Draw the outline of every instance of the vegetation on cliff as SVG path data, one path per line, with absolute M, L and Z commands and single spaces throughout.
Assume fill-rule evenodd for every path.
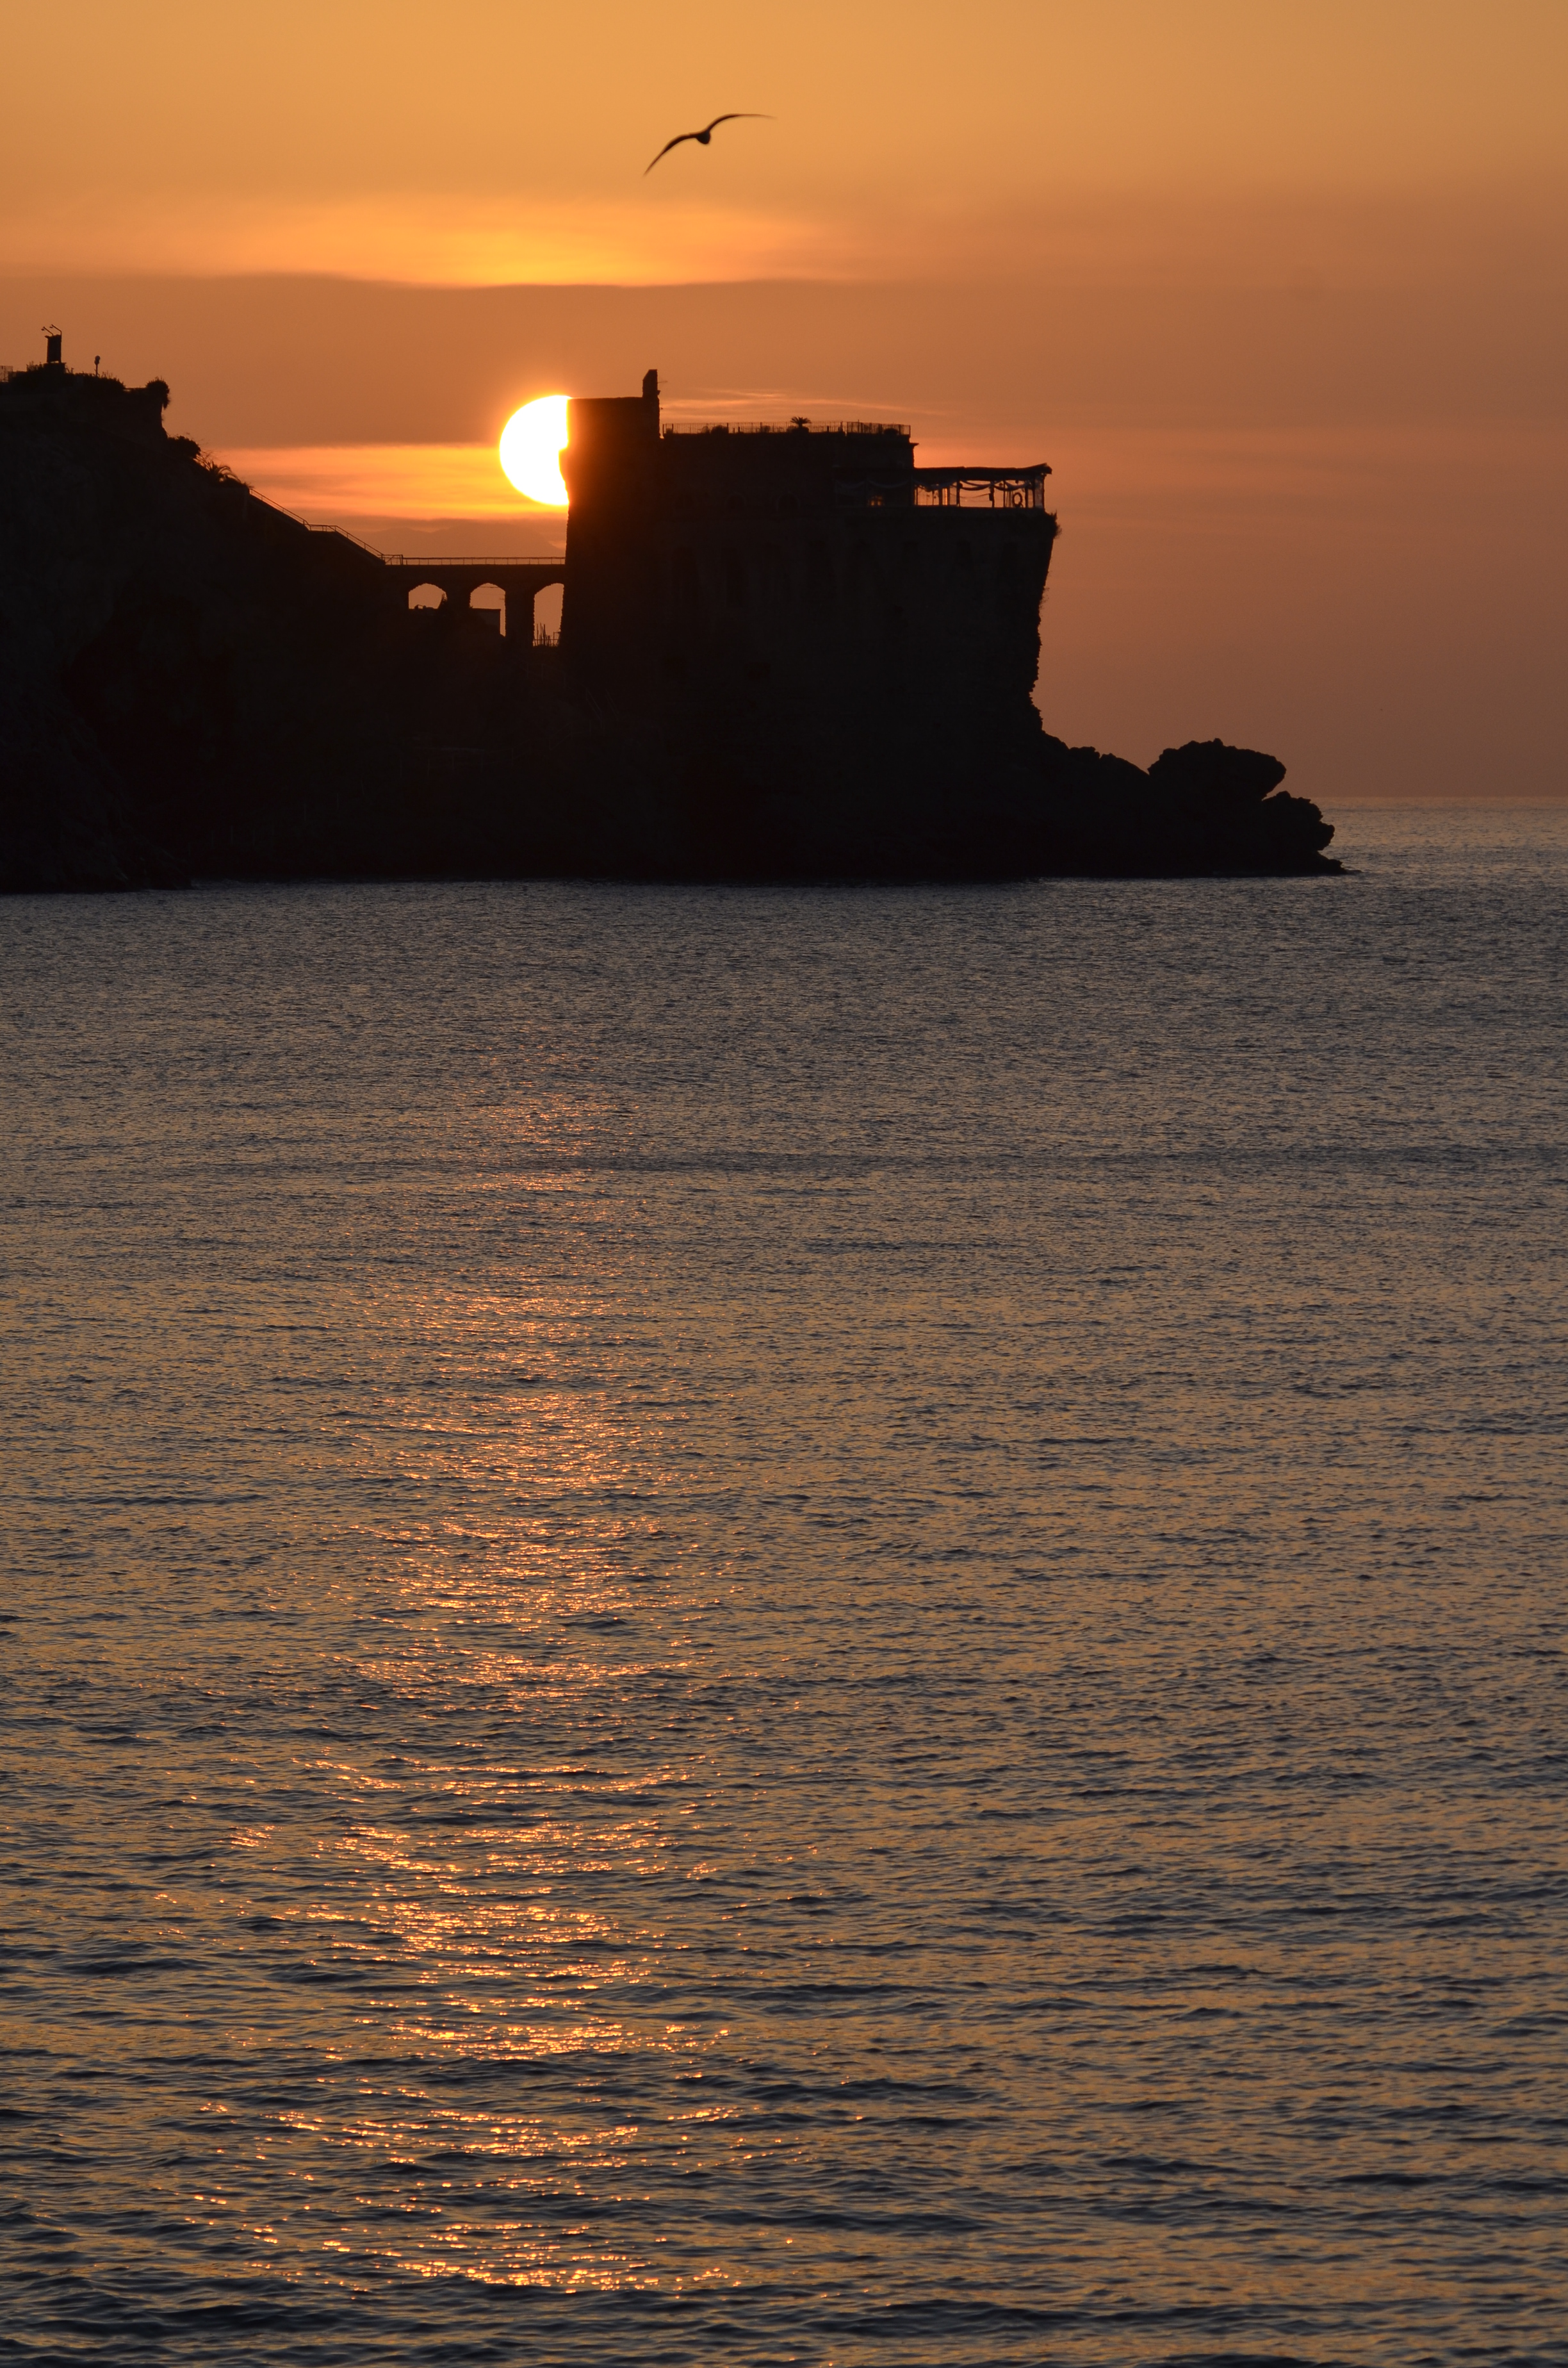
M 1214 741 L 1167 751 L 1149 770 L 1050 738 L 1030 712 L 963 762 L 869 700 L 802 760 L 748 727 L 744 689 L 648 712 L 574 694 L 565 651 L 500 637 L 493 617 L 444 609 L 410 614 L 398 598 L 367 597 L 363 555 L 279 514 L 162 425 L 167 391 L 43 368 L 0 383 L 0 889 L 110 888 L 219 876 L 581 874 L 626 878 L 1024 876 L 1052 871 L 1151 873 L 1325 871 L 1331 829 L 1310 803 L 1278 793 L 1278 761 Z

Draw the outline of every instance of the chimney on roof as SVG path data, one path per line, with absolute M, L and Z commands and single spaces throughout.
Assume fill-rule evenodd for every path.
M 62 368 L 62 336 L 59 327 L 51 324 L 45 326 L 42 332 L 46 338 L 46 367 Z

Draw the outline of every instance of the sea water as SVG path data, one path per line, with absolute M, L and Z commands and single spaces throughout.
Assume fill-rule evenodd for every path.
M 1352 814 L 1346 879 L 778 891 L 504 884 L 251 886 L 1 905 L 5 1751 L 3 2358 L 26 2362 L 986 2363 L 1561 2362 L 1568 2358 L 1562 1282 L 1568 1235 L 1563 808 Z

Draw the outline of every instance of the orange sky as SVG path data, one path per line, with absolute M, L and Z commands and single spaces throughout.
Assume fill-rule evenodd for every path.
M 874 411 L 913 421 L 926 459 L 1051 460 L 1063 529 L 1048 596 L 1041 702 L 1051 727 L 1147 760 L 1166 739 L 1215 732 L 1277 748 L 1312 795 L 1562 792 L 1564 255 L 1568 6 L 1561 0 L 991 0 L 953 7 L 616 6 L 281 0 L 244 16 L 165 0 L 55 0 L 10 18 L 0 97 L 0 360 L 30 359 L 45 318 L 66 328 L 68 359 L 171 380 L 174 425 L 236 460 L 260 487 L 396 547 L 550 547 L 560 522 L 509 495 L 492 457 L 503 418 L 530 393 L 631 390 L 653 362 L 674 399 L 701 412 Z M 665 137 L 724 108 L 766 108 L 776 121 L 734 124 L 642 175 Z

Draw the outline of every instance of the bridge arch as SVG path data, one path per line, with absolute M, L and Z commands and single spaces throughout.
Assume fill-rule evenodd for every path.
M 481 614 L 498 612 L 498 631 L 503 637 L 507 636 L 513 626 L 511 597 L 506 587 L 491 580 L 485 580 L 473 585 L 469 592 L 466 604 L 469 610 Z M 531 616 L 532 602 L 528 601 L 528 606 Z
M 389 557 L 382 561 L 407 608 L 434 605 L 436 595 L 442 596 L 450 608 L 466 612 L 502 609 L 502 629 L 511 640 L 527 647 L 534 639 L 534 600 L 542 590 L 565 585 L 564 558 L 433 555 L 427 558 Z
M 532 637 L 536 643 L 555 643 L 560 637 L 564 589 L 563 580 L 555 578 L 537 588 L 531 602 Z

